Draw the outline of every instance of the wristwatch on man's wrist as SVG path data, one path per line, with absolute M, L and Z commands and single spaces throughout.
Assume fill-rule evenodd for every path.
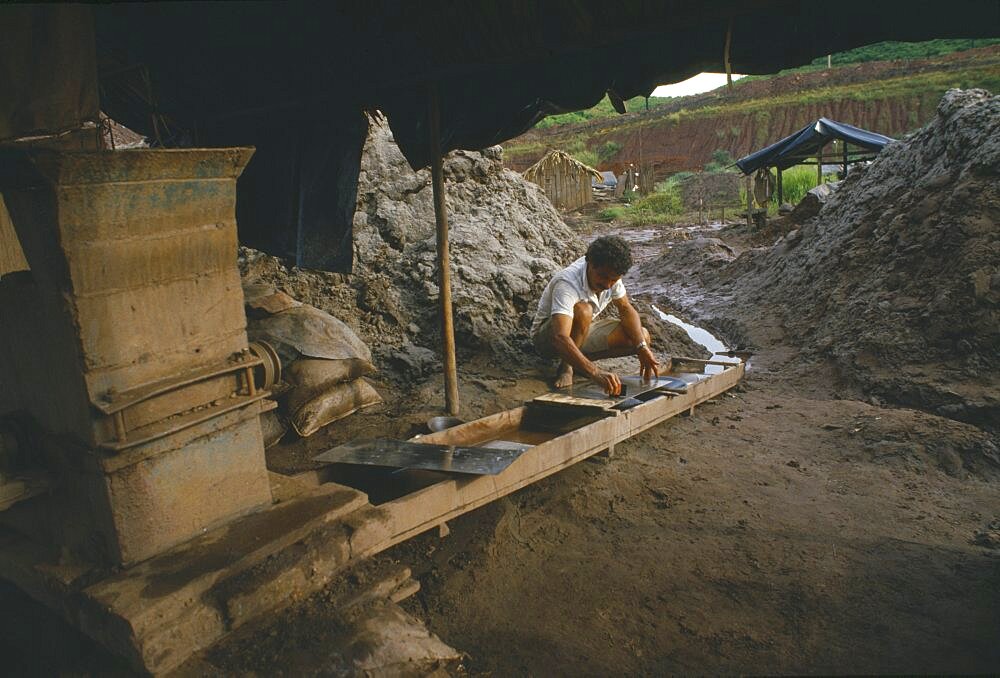
M 635 348 L 636 352 L 637 352 L 645 348 L 648 348 L 648 343 L 644 340 L 643 339 Z

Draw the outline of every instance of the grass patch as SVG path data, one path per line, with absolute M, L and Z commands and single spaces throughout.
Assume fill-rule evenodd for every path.
M 796 166 L 783 171 L 782 176 L 783 197 L 784 201 L 796 205 L 806 194 L 806 193 L 817 185 L 817 175 L 815 167 L 811 166 Z
M 621 221 L 634 226 L 641 226 L 664 223 L 674 223 L 685 212 L 679 191 L 674 184 L 664 182 L 657 186 L 657 191 L 645 196 L 640 196 L 635 192 L 623 195 L 624 204 L 607 208 L 598 213 L 598 218 L 605 221 Z

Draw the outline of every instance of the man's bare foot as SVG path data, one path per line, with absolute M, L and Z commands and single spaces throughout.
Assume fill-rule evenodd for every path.
M 558 389 L 562 389 L 570 387 L 573 383 L 574 375 L 572 366 L 564 362 L 561 362 L 557 370 L 556 377 L 554 383 L 554 387 Z

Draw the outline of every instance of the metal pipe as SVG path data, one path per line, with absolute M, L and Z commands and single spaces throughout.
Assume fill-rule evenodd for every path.
M 436 223 L 439 278 L 439 301 L 444 354 L 443 356 L 445 383 L 446 411 L 453 416 L 458 415 L 460 407 L 458 389 L 451 293 L 448 227 L 440 139 L 440 105 L 437 87 L 432 85 L 429 90 L 428 129 L 430 142 L 433 195 Z

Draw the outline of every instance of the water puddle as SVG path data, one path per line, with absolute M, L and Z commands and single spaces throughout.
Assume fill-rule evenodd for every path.
M 735 356 L 721 355 L 729 350 L 721 341 L 707 330 L 684 322 L 672 314 L 668 314 L 659 309 L 654 303 L 650 305 L 662 320 L 669 322 L 685 330 L 691 340 L 703 346 L 712 353 L 711 360 L 737 364 L 741 360 Z M 708 365 L 705 369 L 705 373 L 712 374 L 721 372 L 724 368 L 716 365 Z

